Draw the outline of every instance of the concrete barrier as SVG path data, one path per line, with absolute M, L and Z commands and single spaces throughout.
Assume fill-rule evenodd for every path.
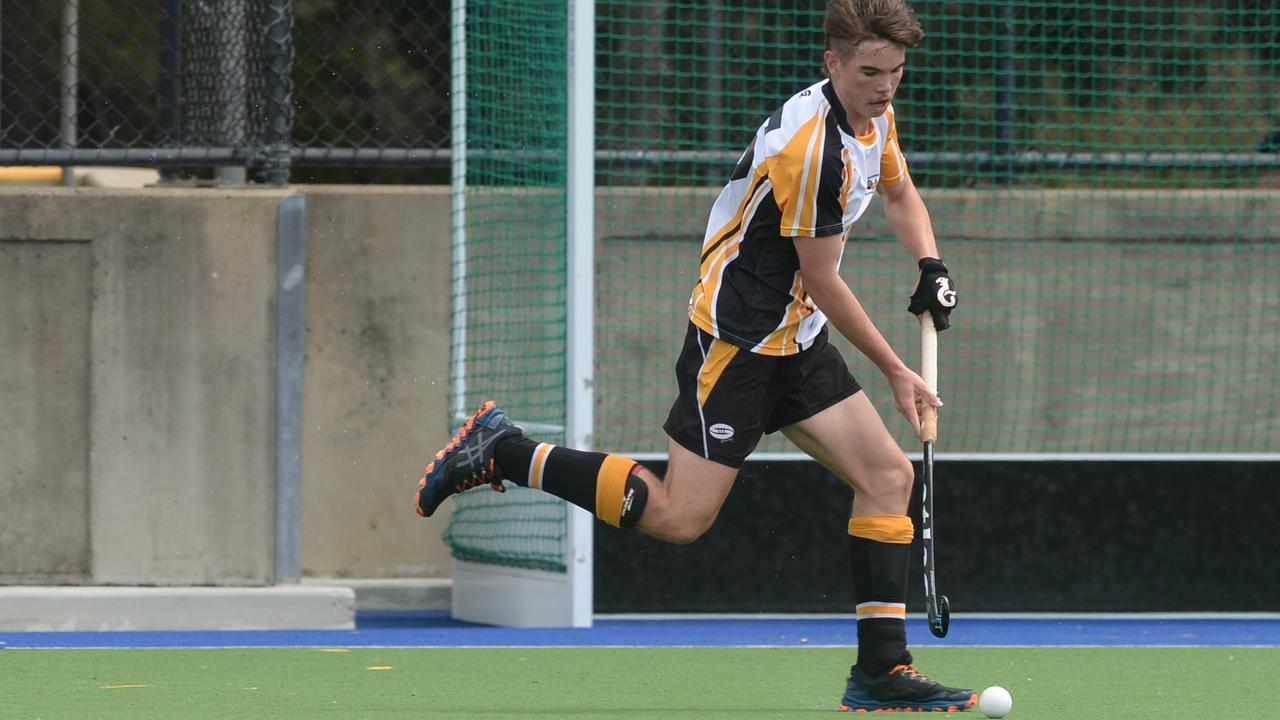
M 303 447 L 303 571 L 324 578 L 447 577 L 450 555 L 440 536 L 449 515 L 421 521 L 409 506 L 422 465 L 449 435 L 450 210 L 448 188 L 306 187 L 277 190 L 0 188 L 0 583 L 264 586 L 274 581 L 275 368 L 275 221 L 279 204 L 293 193 L 306 193 L 306 340 Z M 1273 412 L 1230 427 L 1213 419 L 1244 415 L 1274 377 L 1279 296 L 1273 291 L 1280 191 L 953 191 L 926 194 L 947 256 L 965 293 L 957 331 L 944 337 L 944 384 L 955 407 L 967 407 L 976 419 L 962 436 L 943 428 L 975 450 L 1006 451 L 1052 448 L 1055 437 L 1084 438 L 1091 448 L 1230 449 L 1241 438 L 1275 448 Z M 598 191 L 597 447 L 630 451 L 662 450 L 661 427 L 705 216 L 717 189 L 630 188 Z M 915 333 L 903 310 L 914 273 L 874 208 L 852 238 L 845 261 L 846 275 L 900 352 L 914 353 Z M 506 264 L 502 288 L 506 305 L 557 316 L 546 265 Z M 512 225 L 508 233 L 553 236 L 556 230 L 488 188 L 489 222 Z M 1073 361 L 1085 371 L 1064 394 L 1052 349 L 1062 342 L 1082 344 L 1090 331 L 1112 342 Z M 1241 337 L 1254 337 L 1265 351 L 1232 375 L 1214 370 Z M 1132 267 L 1152 268 L 1145 291 L 1119 308 L 1110 296 L 1134 280 Z M 1123 406 L 1142 422 L 1117 434 L 1096 418 Z M 1176 388 L 1135 408 L 1123 387 Z M 1180 326 L 1164 308 L 1198 312 L 1198 325 Z M 1180 345 L 1195 334 L 1195 353 Z M 761 449 L 789 449 L 780 440 Z
M 0 237 L 8 263 L 0 323 L 10 328 L 47 327 L 56 334 L 36 358 L 29 343 L 0 347 L 0 366 L 16 393 L 7 393 L 0 435 L 24 434 L 30 444 L 21 467 L 2 463 L 0 488 L 16 500 L 0 512 L 25 518 L 17 525 L 37 555 L 78 558 L 79 562 L 32 566 L 21 551 L 0 554 L 0 577 L 7 582 L 68 581 L 122 584 L 265 584 L 272 578 L 274 449 L 273 334 L 275 211 L 284 191 L 250 192 L 175 190 L 4 189 L 0 191 Z M 24 269 L 31 263 L 47 266 L 48 281 L 31 279 Z M 25 407 L 48 419 L 32 431 L 32 415 L 12 410 Z M 30 381 L 9 374 L 14 361 L 29 371 Z M 35 296 L 42 302 L 13 304 L 14 291 L 21 297 Z M 51 257 L 72 255 L 55 265 Z
M 0 584 L 265 585 L 274 582 L 276 212 L 291 190 L 2 188 L 0 197 Z M 308 575 L 363 577 L 448 575 L 448 552 L 440 538 L 449 513 L 425 523 L 412 512 L 412 496 L 423 465 L 447 435 L 446 400 L 450 264 L 447 190 L 436 188 L 307 188 L 306 357 L 304 412 L 303 565 Z
M 344 187 L 306 187 L 307 203 L 307 342 L 305 387 L 303 568 L 305 575 L 336 578 L 445 577 L 450 573 L 449 554 L 440 537 L 450 518 L 451 503 L 428 521 L 415 515 L 412 499 L 425 464 L 453 432 L 447 416 L 451 294 L 450 207 L 448 188 Z
M 1280 294 L 1274 290 L 1280 234 L 1280 193 L 1273 190 L 1076 190 L 1012 189 L 925 191 L 940 245 L 962 291 L 953 331 L 940 336 L 941 391 L 948 402 L 939 445 L 952 452 L 1275 452 L 1280 446 L 1274 410 L 1266 401 L 1280 358 L 1280 332 L 1271 319 L 1280 313 Z M 598 194 L 596 421 L 596 447 L 635 452 L 665 452 L 666 440 L 660 429 L 674 395 L 672 368 L 684 334 L 688 296 L 694 282 L 705 218 L 716 190 L 643 188 L 602 191 Z M 909 363 L 918 363 L 918 328 L 904 310 L 917 277 L 915 266 L 893 239 L 880 208 L 873 206 L 851 235 L 842 264 L 843 274 L 887 339 Z M 904 447 L 916 446 L 911 431 L 892 408 L 887 382 L 841 338 L 834 339 Z M 795 451 L 781 436 L 764 440 L 761 451 Z
M 282 586 L 255 588 L 199 587 L 0 587 L 0 631 L 18 632 L 67 631 L 97 632 L 116 631 L 310 629 L 354 630 L 355 594 L 349 587 Z

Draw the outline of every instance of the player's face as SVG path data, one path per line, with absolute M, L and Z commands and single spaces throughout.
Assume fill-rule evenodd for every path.
M 833 87 L 851 124 L 857 130 L 870 119 L 884 114 L 888 107 L 902 78 L 905 60 L 905 47 L 887 40 L 877 39 L 862 42 L 852 50 L 840 53 L 830 50 L 825 51 L 824 59 Z

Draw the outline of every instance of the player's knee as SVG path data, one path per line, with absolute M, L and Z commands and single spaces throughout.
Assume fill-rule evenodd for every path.
M 905 502 L 909 500 L 914 484 L 915 474 L 913 465 L 907 457 L 903 454 L 889 473 L 889 486 L 892 496 L 896 499 Z
M 895 492 L 905 499 L 909 499 L 914 485 L 915 475 L 915 470 L 913 465 L 909 459 L 904 455 L 899 455 L 893 474 L 893 481 Z
M 686 515 L 669 515 L 662 518 L 653 518 L 657 521 L 645 528 L 646 532 L 656 538 L 674 544 L 687 545 L 696 541 L 709 530 L 715 518 L 704 518 Z
M 694 523 L 686 523 L 669 528 L 665 539 L 670 543 L 684 545 L 690 544 L 701 538 L 709 528 L 710 524 Z
M 904 502 L 910 498 L 914 483 L 914 468 L 909 459 L 904 455 L 901 455 L 874 471 L 869 479 L 869 492 L 885 500 L 900 501 Z

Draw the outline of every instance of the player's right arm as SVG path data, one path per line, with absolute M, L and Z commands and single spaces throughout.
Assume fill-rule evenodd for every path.
M 889 381 L 894 397 L 895 406 L 914 428 L 920 428 L 918 404 L 925 403 L 941 408 L 942 402 L 927 386 L 924 380 L 907 366 L 884 338 L 838 271 L 838 264 L 844 240 L 842 234 L 813 238 L 798 237 L 793 239 L 799 260 L 801 278 L 804 290 L 827 317 L 829 322 L 863 354 L 875 364 Z

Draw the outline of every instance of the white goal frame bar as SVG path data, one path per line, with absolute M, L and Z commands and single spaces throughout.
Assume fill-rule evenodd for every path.
M 594 25 L 594 0 L 568 0 L 567 240 L 565 424 L 564 443 L 576 449 L 591 450 L 593 429 L 594 269 Z M 593 514 L 566 503 L 566 536 L 563 547 L 564 573 L 453 560 L 452 617 L 460 620 L 513 627 L 591 627 L 593 614 Z M 453 339 L 451 417 L 466 417 L 466 60 L 466 0 L 451 0 L 452 207 L 453 211 Z

